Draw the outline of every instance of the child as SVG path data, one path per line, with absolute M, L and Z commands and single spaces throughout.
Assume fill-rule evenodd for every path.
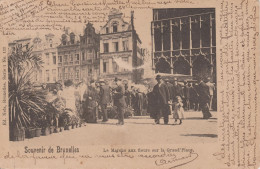
M 184 112 L 182 100 L 180 96 L 177 96 L 176 98 L 176 102 L 174 104 L 173 118 L 175 119 L 175 124 L 176 124 L 178 119 L 180 120 L 179 125 L 182 124 L 182 120 L 184 117 L 183 112 Z

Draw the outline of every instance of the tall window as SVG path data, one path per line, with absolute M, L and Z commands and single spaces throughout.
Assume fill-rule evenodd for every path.
M 117 27 L 119 26 L 115 25 L 117 24 L 113 25 L 113 31 L 114 33 L 118 31 Z
M 106 73 L 107 71 L 107 62 L 103 62 L 103 73 Z
M 49 39 L 50 47 L 51 49 L 52 47 L 52 43 L 53 43 L 52 39 Z
M 58 79 L 61 80 L 62 78 L 62 69 L 60 68 L 58 68 Z
M 50 54 L 46 53 L 46 64 L 49 65 L 49 55 Z
M 49 70 L 46 70 L 46 81 L 49 82 L 50 80 Z
M 109 51 L 109 44 L 108 43 L 104 43 L 104 53 L 108 53 Z
M 53 64 L 56 64 L 56 56 L 57 55 L 53 54 Z
M 82 52 L 82 59 L 84 62 L 85 58 L 85 52 Z
M 79 54 L 76 54 L 76 60 L 79 61 L 80 57 L 79 59 Z
M 129 60 L 128 57 L 122 57 L 122 60 L 127 63 L 128 63 Z M 127 71 L 129 69 L 123 69 L 123 71 Z
M 52 73 L 53 81 L 56 82 L 56 69 L 52 69 Z
M 106 28 L 106 32 L 108 35 L 109 31 L 109 28 L 107 26 Z
M 119 49 L 118 42 L 113 42 L 114 46 L 114 50 L 116 53 Z
M 92 73 L 92 68 L 89 67 L 88 74 L 91 75 Z
M 68 62 L 68 55 L 65 55 L 64 57 L 64 61 L 65 63 Z
M 118 70 L 118 66 L 116 62 L 113 62 L 113 72 L 117 72 Z
M 75 75 L 76 79 L 79 79 L 79 70 L 76 70 Z
M 128 51 L 128 40 L 124 40 L 123 43 L 123 51 Z
M 70 62 L 73 62 L 73 54 L 71 54 L 70 57 Z
M 59 58 L 59 63 L 62 63 L 62 56 L 58 56 Z

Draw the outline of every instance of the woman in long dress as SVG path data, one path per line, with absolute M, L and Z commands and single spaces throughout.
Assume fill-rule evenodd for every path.
M 73 82 L 70 80 L 68 80 L 64 83 L 65 87 L 62 93 L 62 97 L 64 98 L 65 102 L 65 111 L 70 117 L 70 121 L 71 119 L 70 123 L 73 124 L 78 123 L 79 117 L 77 111 L 76 104 L 75 89 L 73 85 Z

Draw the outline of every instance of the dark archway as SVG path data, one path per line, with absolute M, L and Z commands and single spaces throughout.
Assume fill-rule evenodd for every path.
M 173 66 L 173 70 L 174 74 L 179 74 L 190 75 L 190 66 L 188 62 L 183 57 L 179 57 L 177 61 L 175 62 Z
M 193 76 L 195 77 L 204 79 L 208 77 L 211 77 L 211 66 L 208 60 L 206 59 L 202 56 L 198 56 L 198 58 L 194 61 L 193 66 Z
M 171 73 L 171 69 L 170 64 L 164 59 L 166 58 L 160 58 L 156 65 L 156 73 Z

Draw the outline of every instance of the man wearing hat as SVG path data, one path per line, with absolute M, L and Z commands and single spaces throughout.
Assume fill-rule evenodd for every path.
M 205 82 L 204 83 L 202 79 L 199 79 L 198 92 L 199 96 L 200 106 L 202 111 L 203 117 L 203 119 L 208 119 L 212 116 L 209 110 L 209 102 L 210 96 L 208 87 Z
M 173 84 L 171 84 L 169 79 L 167 79 L 169 78 L 165 79 L 165 82 L 169 90 L 170 96 L 170 100 L 174 99 L 173 98 L 173 93 L 174 95 L 173 90 Z
M 125 96 L 124 98 L 125 93 L 125 89 L 121 82 L 121 79 L 120 79 L 116 77 L 115 76 L 115 80 L 114 80 L 117 86 L 114 91 L 113 96 L 114 100 L 114 104 L 117 108 L 118 118 L 118 124 L 120 125 L 124 125 L 124 110 L 126 105 L 125 100 Z
M 108 121 L 107 112 L 107 104 L 111 102 L 110 88 L 109 87 L 105 82 L 104 79 L 100 79 L 99 82 L 100 86 L 99 97 L 100 95 L 99 99 L 100 97 L 99 103 L 101 107 L 103 118 L 103 122 L 104 122 Z
M 168 124 L 169 119 L 168 118 L 170 112 L 169 110 L 169 106 L 168 104 L 170 100 L 170 94 L 167 86 L 163 81 L 160 75 L 158 75 L 157 74 L 156 79 L 158 83 L 154 86 L 153 91 L 156 99 L 156 103 L 155 107 L 156 107 L 155 119 L 155 123 L 158 124 L 160 123 L 160 119 L 162 115 L 164 118 L 164 124 Z
M 174 100 L 177 96 L 179 96 L 183 99 L 184 98 L 182 86 L 178 83 L 178 79 L 176 78 L 174 78 L 173 92 L 173 96 L 172 96 Z

